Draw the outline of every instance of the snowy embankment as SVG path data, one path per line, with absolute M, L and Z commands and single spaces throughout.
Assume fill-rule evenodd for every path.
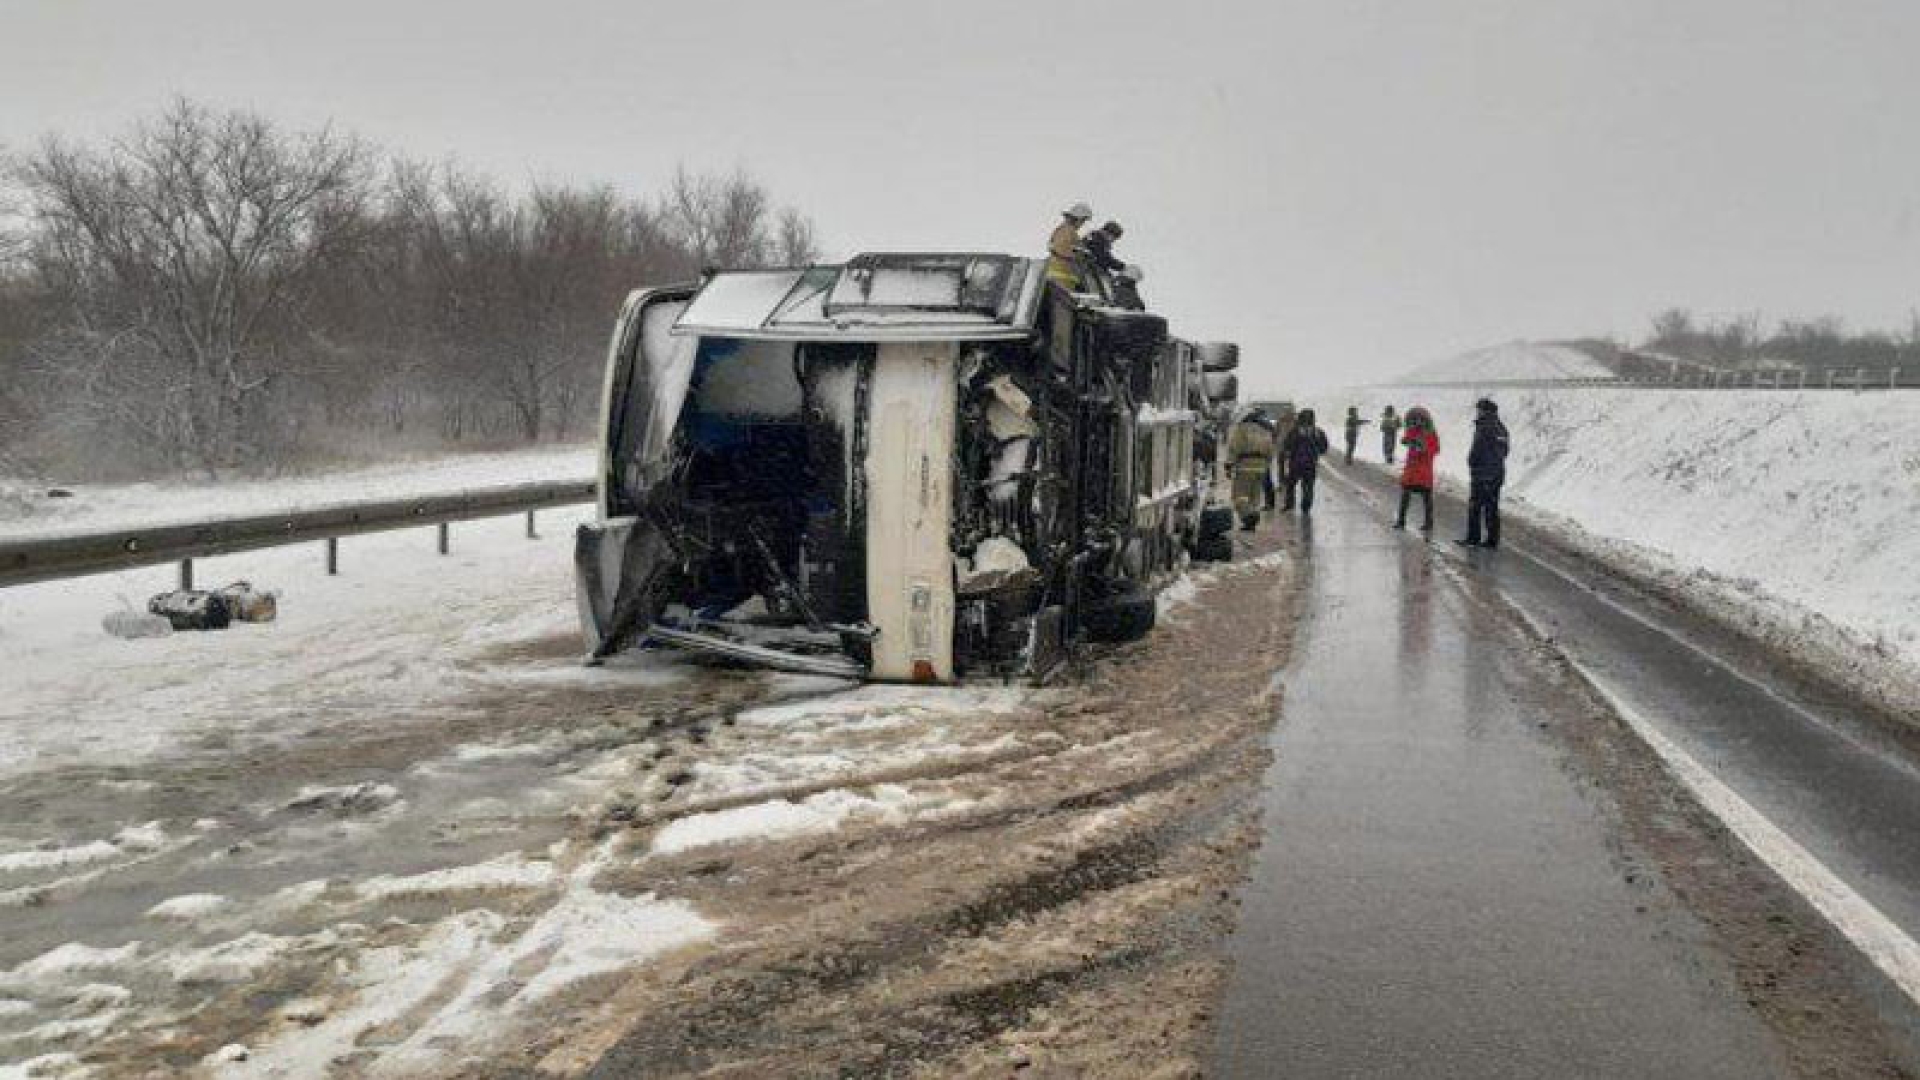
M 1510 509 L 1559 530 L 1589 549 L 1647 572 L 1786 647 L 1823 653 L 1817 659 L 1859 681 L 1920 683 L 1920 443 L 1920 392 L 1702 392 L 1570 388 L 1491 391 L 1514 438 L 1506 491 Z M 1426 405 L 1435 415 L 1444 444 L 1438 467 L 1443 479 L 1465 485 L 1475 391 L 1406 389 L 1358 391 L 1363 416 L 1374 419 L 1383 405 Z M 1379 433 L 1371 428 L 1361 442 L 1363 455 L 1378 461 Z
M 1609 378 L 1615 374 L 1610 368 L 1586 352 L 1574 346 L 1517 341 L 1480 349 L 1422 365 L 1404 374 L 1399 381 L 1406 384 L 1468 384 L 1497 381 L 1563 380 Z
M 102 485 L 61 485 L 66 497 L 47 497 L 47 486 L 30 486 L 15 478 L 0 478 L 0 540 L 180 523 L 214 517 L 235 517 L 294 509 L 314 509 L 351 501 L 395 499 L 476 488 L 548 481 L 569 481 L 592 476 L 597 451 L 584 445 L 542 449 L 429 458 L 346 471 L 271 479 L 221 482 L 189 481 Z

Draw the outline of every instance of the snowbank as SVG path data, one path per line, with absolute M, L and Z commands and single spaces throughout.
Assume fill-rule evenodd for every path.
M 1513 438 L 1506 495 L 1517 509 L 1549 524 L 1570 527 L 1679 576 L 1682 586 L 1711 590 L 1776 622 L 1816 633 L 1825 621 L 1852 641 L 1856 650 L 1920 673 L 1920 447 L 1910 435 L 1920 428 L 1920 393 L 1759 392 L 1568 389 L 1511 391 L 1495 395 Z M 1407 389 L 1360 392 L 1362 415 L 1373 417 L 1384 404 L 1429 406 L 1441 428 L 1441 476 L 1464 484 L 1474 392 Z M 1377 438 L 1363 438 L 1362 447 L 1377 453 Z
M 1402 375 L 1400 381 L 1409 384 L 1471 383 L 1607 378 L 1616 373 L 1586 352 L 1571 346 L 1517 341 L 1473 351 L 1422 365 Z

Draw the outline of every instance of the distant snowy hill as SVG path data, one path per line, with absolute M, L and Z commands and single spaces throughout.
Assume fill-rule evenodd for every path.
M 1458 356 L 1424 364 L 1403 374 L 1395 381 L 1400 384 L 1469 384 L 1601 378 L 1611 378 L 1615 372 L 1585 351 L 1569 345 L 1514 342 L 1472 351 Z

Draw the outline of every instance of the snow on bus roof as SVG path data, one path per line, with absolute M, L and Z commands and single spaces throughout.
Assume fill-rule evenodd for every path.
M 1023 338 L 1032 332 L 1044 277 L 1037 261 L 1003 255 L 934 252 L 930 254 L 862 254 L 843 264 L 799 269 L 721 271 L 712 273 L 674 326 L 675 334 L 780 339 L 831 339 L 844 341 L 1002 339 Z

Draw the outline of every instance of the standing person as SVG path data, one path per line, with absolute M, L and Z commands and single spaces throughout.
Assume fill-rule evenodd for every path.
M 1079 251 L 1081 244 L 1080 230 L 1092 216 L 1092 210 L 1085 201 L 1075 203 L 1062 212 L 1062 221 L 1054 229 L 1049 239 L 1047 273 L 1049 279 L 1071 290 L 1079 291 L 1082 286 L 1082 280 Z
M 1424 407 L 1415 406 L 1405 413 L 1405 433 L 1400 442 L 1408 449 L 1401 481 L 1402 488 L 1395 528 L 1404 529 L 1412 497 L 1416 494 L 1422 497 L 1424 513 L 1423 533 L 1431 533 L 1433 526 L 1433 510 L 1434 460 L 1440 451 L 1440 443 L 1429 412 Z
M 1402 426 L 1401 418 L 1396 414 L 1393 406 L 1390 404 L 1384 407 L 1379 423 L 1381 429 L 1383 444 L 1383 455 L 1386 463 L 1394 464 L 1399 433 Z
M 1263 486 L 1268 477 L 1275 447 L 1273 432 L 1265 422 L 1266 416 L 1260 409 L 1254 409 L 1233 425 L 1228 434 L 1226 450 L 1231 476 L 1232 502 L 1243 531 L 1255 529 L 1262 510 Z
M 1346 464 L 1352 464 L 1360 432 L 1365 423 L 1358 413 L 1357 406 L 1349 406 L 1345 421 L 1345 460 Z
M 1475 431 L 1468 457 L 1470 480 L 1467 533 L 1463 543 L 1468 546 L 1483 546 L 1490 549 L 1498 549 L 1500 532 L 1499 501 L 1505 475 L 1505 464 L 1510 444 L 1509 434 L 1498 414 L 1497 403 L 1483 398 L 1476 403 Z
M 1285 459 L 1277 453 L 1282 419 L 1257 408 L 1253 414 L 1253 419 L 1266 429 L 1276 449 L 1270 454 L 1268 467 L 1262 478 L 1263 509 L 1269 511 L 1275 509 L 1277 484 L 1276 477 L 1284 478 L 1286 467 Z
M 1300 411 L 1293 427 L 1282 442 L 1281 456 L 1287 464 L 1284 501 L 1281 510 L 1291 510 L 1295 505 L 1296 488 L 1299 493 L 1299 507 L 1303 514 L 1310 513 L 1313 506 L 1319 458 L 1330 450 L 1326 433 L 1317 427 L 1315 414 L 1311 407 Z

